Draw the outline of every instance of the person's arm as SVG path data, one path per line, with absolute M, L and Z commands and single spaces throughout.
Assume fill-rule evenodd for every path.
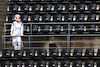
M 23 31 L 24 31 L 24 27 L 22 22 L 21 31 L 21 36 L 24 36 Z
M 14 29 L 13 31 L 14 26 L 12 22 L 11 28 L 11 32 L 10 33 L 12 37 L 13 33 Z

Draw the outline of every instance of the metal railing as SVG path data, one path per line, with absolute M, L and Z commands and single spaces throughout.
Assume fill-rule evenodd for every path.
M 49 47 L 40 47 L 44 44 L 47 45 L 49 45 L 45 43 L 62 43 L 66 44 L 66 47 L 64 46 L 60 47 L 56 47 L 59 48 L 100 48 L 100 47 L 71 47 L 71 44 L 74 43 L 81 43 L 80 45 L 84 45 L 82 43 L 92 42 L 100 42 L 100 41 L 90 41 L 92 40 L 88 41 L 72 41 L 71 38 L 72 37 L 85 37 L 83 36 L 87 37 L 91 37 L 100 36 L 100 34 L 72 34 L 70 33 L 71 29 L 70 30 L 70 25 L 77 24 L 100 24 L 100 22 L 61 22 L 57 23 L 53 22 L 54 23 L 49 22 L 51 23 L 23 23 L 24 25 L 28 25 L 26 24 L 30 25 L 30 29 L 31 35 L 25 35 L 23 38 L 27 37 L 28 39 L 28 41 L 23 41 L 24 45 L 26 42 L 28 45 L 28 47 L 23 47 L 23 49 L 32 49 L 36 48 L 34 49 L 41 48 L 51 48 Z M 44 34 L 37 35 L 33 35 L 32 32 L 32 25 L 35 25 L 33 24 L 46 25 L 46 24 L 50 25 L 48 24 L 52 25 L 56 25 L 57 24 L 62 25 L 67 24 L 68 26 L 68 30 L 67 28 L 68 33 L 66 34 L 55 34 L 57 35 L 53 34 L 46 34 L 42 35 Z M 10 47 L 6 47 L 8 43 L 9 44 L 13 44 L 12 43 L 11 39 L 10 41 L 6 41 L 6 38 L 11 38 L 11 36 L 10 35 L 6 35 L 6 33 L 4 32 L 4 35 L 2 37 L 2 49 L 13 49 L 13 47 L 8 48 Z M 36 42 L 36 40 L 32 40 L 33 37 L 44 37 L 42 38 L 47 37 L 51 38 L 49 41 L 41 40 L 38 39 Z M 58 38 L 63 37 L 65 37 L 65 40 L 56 41 L 52 39 L 52 37 L 60 37 Z M 6 27 L 7 25 L 11 25 L 11 23 L 5 23 L 4 26 L 4 31 L 5 31 L 7 31 Z M 38 43 L 39 47 L 36 46 Z M 31 46 L 35 44 L 36 44 L 35 46 Z

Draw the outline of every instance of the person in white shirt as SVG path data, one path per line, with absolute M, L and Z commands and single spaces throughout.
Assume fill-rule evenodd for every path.
M 16 20 L 14 21 L 13 22 L 11 26 L 11 33 L 12 39 L 12 43 L 14 47 L 14 50 L 21 50 L 23 46 L 22 40 L 22 36 L 24 36 L 23 31 L 23 23 L 21 21 L 21 16 L 18 14 L 16 14 L 14 18 Z

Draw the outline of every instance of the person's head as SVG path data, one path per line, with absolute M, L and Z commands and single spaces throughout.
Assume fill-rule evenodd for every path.
M 16 20 L 14 21 L 20 22 L 21 20 L 21 16 L 18 14 L 16 14 L 14 18 Z

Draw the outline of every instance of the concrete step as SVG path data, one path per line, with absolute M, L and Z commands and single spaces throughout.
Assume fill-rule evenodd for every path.
M 6 17 L 5 19 L 7 13 L 6 12 L 8 11 L 6 11 L 8 3 L 8 0 L 0 0 L 0 37 L 2 37 L 4 30 L 4 26 L 3 28 L 5 21 Z M 1 40 L 0 39 L 0 44 L 1 44 Z M 1 49 L 1 45 L 0 46 Z

